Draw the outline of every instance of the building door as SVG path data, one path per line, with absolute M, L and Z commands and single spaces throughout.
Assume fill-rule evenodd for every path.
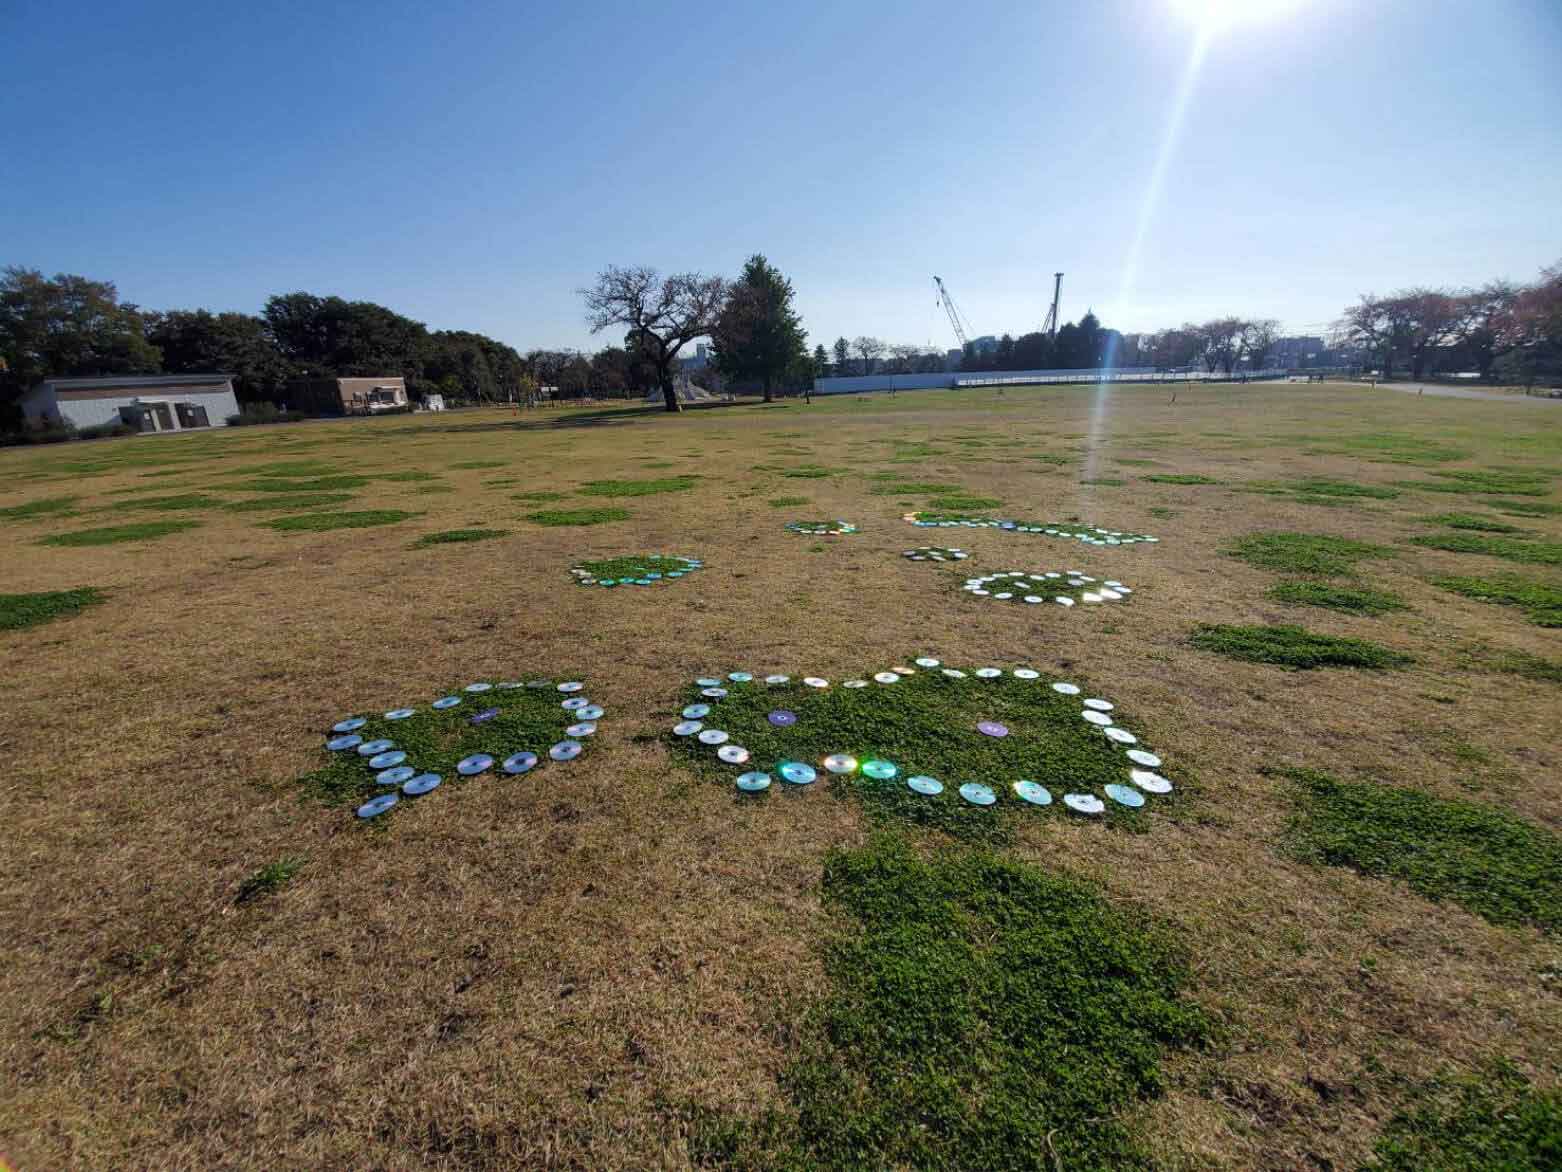
M 161 431 L 168 431 L 176 429 L 168 402 L 150 402 L 143 404 L 143 408 L 154 425 L 148 430 Z
M 180 428 L 184 429 L 193 428 L 204 428 L 210 426 L 208 415 L 204 405 L 182 402 L 175 405 Z

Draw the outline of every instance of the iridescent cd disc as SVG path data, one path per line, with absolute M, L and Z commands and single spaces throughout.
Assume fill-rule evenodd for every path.
M 1135 785 L 1149 793 L 1162 794 L 1170 792 L 1173 787 L 1171 781 L 1157 773 L 1147 770 L 1134 769 L 1130 771 L 1130 779 Z
M 571 740 L 566 740 L 553 745 L 549 751 L 549 757 L 556 761 L 567 761 L 578 757 L 583 750 L 583 746 L 578 742 Z
M 1157 768 L 1162 764 L 1162 760 L 1156 755 L 1146 750 L 1140 749 L 1131 749 L 1126 751 L 1126 756 L 1136 764 L 1152 769 Z
M 468 693 L 481 693 L 490 690 L 494 686 L 490 683 L 486 682 L 475 682 L 465 686 L 464 691 Z
M 1012 674 L 1015 678 L 1028 681 L 1039 678 L 1039 673 L 1032 669 L 1024 668 L 1013 669 Z
M 1104 790 L 1108 797 L 1126 807 L 1135 808 L 1144 806 L 1146 800 L 1142 793 L 1132 787 L 1114 783 L 1105 785 Z
M 873 679 L 880 684 L 892 684 L 898 682 L 901 677 L 896 673 L 888 671 L 875 673 Z
M 858 764 L 856 758 L 848 754 L 838 754 L 826 756 L 823 763 L 828 772 L 839 774 L 848 774 L 856 771 Z
M 683 709 L 681 715 L 687 719 L 699 719 L 709 714 L 711 710 L 711 706 L 706 704 L 691 704 Z
M 356 812 L 359 818 L 366 819 L 375 817 L 387 811 L 397 803 L 398 797 L 397 793 L 392 792 L 379 795 L 359 807 Z
M 399 708 L 388 711 L 384 713 L 384 718 L 388 720 L 395 721 L 403 720 L 415 715 L 416 710 L 411 708 Z
M 575 711 L 585 708 L 590 704 L 590 700 L 585 697 L 573 697 L 562 702 L 561 707 L 567 711 Z
M 907 779 L 908 787 L 919 794 L 930 796 L 941 793 L 944 787 L 937 779 L 924 775 L 916 775 Z
M 720 686 L 723 681 L 721 679 L 713 677 L 700 677 L 695 679 L 695 685 L 702 687 L 711 687 Z
M 1104 699 L 1094 698 L 1088 698 L 1081 701 L 1085 707 L 1102 712 L 1108 712 L 1114 710 L 1114 705 Z
M 676 724 L 673 728 L 674 735 L 683 736 L 688 736 L 693 735 L 701 731 L 704 726 L 701 722 L 693 720 L 688 720 Z
M 924 668 L 936 668 L 941 666 L 940 660 L 930 657 L 919 657 L 914 661 L 917 666 Z
M 1044 806 L 1052 804 L 1052 796 L 1046 788 L 1033 781 L 1023 780 L 1013 783 L 1012 788 L 1016 795 L 1025 801 L 1036 805 Z
M 458 772 L 464 776 L 472 776 L 483 772 L 492 767 L 495 758 L 487 754 L 475 754 L 462 759 L 457 766 Z
M 759 771 L 750 771 L 739 775 L 736 780 L 737 788 L 745 792 L 759 792 L 769 788 L 772 779 L 769 774 Z
M 753 677 L 751 673 L 740 671 L 728 673 L 728 681 L 743 683 L 752 681 Z
M 728 694 L 728 690 L 719 686 L 717 687 L 707 687 L 703 689 L 701 693 L 704 697 L 712 699 L 720 699 L 725 698 Z
M 362 737 L 355 733 L 331 738 L 326 741 L 326 748 L 331 751 L 338 752 L 354 748 L 362 743 Z
M 1057 692 L 1064 695 L 1077 695 L 1080 691 L 1079 687 L 1071 683 L 1061 682 L 1056 682 L 1051 685 L 1052 689 Z
M 871 759 L 862 763 L 861 772 L 866 776 L 878 780 L 888 780 L 894 778 L 898 772 L 898 768 L 893 763 L 879 759 Z
M 990 806 L 997 801 L 996 795 L 990 787 L 979 783 L 969 782 L 958 787 L 961 797 L 971 804 L 981 806 Z
M 1138 743 L 1135 735 L 1119 727 L 1108 727 L 1103 729 L 1104 734 L 1110 739 L 1119 744 L 1132 745 Z
M 1112 723 L 1112 718 L 1104 713 L 1098 712 L 1092 709 L 1087 709 L 1082 712 L 1082 718 L 1088 722 L 1100 727 L 1106 727 Z
M 524 751 L 513 754 L 504 760 L 501 767 L 506 773 L 517 774 L 526 772 L 533 768 L 539 762 L 538 754 L 528 751 Z
M 483 710 L 468 718 L 468 723 L 472 725 L 484 724 L 494 719 L 499 715 L 501 710 L 495 707 Z
M 599 705 L 591 704 L 583 707 L 577 711 L 576 715 L 582 720 L 593 721 L 600 719 L 605 713 L 605 709 Z
M 363 756 L 370 757 L 394 748 L 394 742 L 390 740 L 381 738 L 375 740 L 363 742 L 356 746 L 358 753 Z
M 996 738 L 1007 737 L 1009 730 L 1005 725 L 994 721 L 984 720 L 977 723 L 977 729 L 985 735 Z
M 584 684 L 578 681 L 569 681 L 557 684 L 557 690 L 562 693 L 572 693 L 582 691 Z
M 339 733 L 350 733 L 364 726 L 367 722 L 366 718 L 360 717 L 350 717 L 343 720 L 334 725 L 332 731 Z
M 978 669 L 974 672 L 975 676 L 982 679 L 989 679 L 1001 677 L 1003 673 L 1000 669 L 989 667 Z
M 828 680 L 820 677 L 804 677 L 803 682 L 806 686 L 817 688 L 823 688 L 828 687 Z
M 777 771 L 786 782 L 802 785 L 813 783 L 818 775 L 812 766 L 802 762 L 790 761 L 783 761 L 777 766 Z
M 702 743 L 708 745 L 721 745 L 729 740 L 729 734 L 724 730 L 712 728 L 706 728 L 698 733 L 698 740 Z
M 589 737 L 597 731 L 597 725 L 589 720 L 570 725 L 565 728 L 566 735 L 572 738 Z
M 958 669 L 944 668 L 940 671 L 945 677 L 953 679 L 962 679 L 966 678 L 966 673 Z
M 849 680 L 843 682 L 842 687 L 849 689 L 858 689 L 868 687 L 868 681 L 859 679 Z
M 717 751 L 718 758 L 728 764 L 743 764 L 748 762 L 750 758 L 750 752 L 745 747 L 732 744 L 723 744 Z
M 1105 809 L 1104 803 L 1094 795 L 1073 793 L 1064 795 L 1064 803 L 1069 809 L 1077 813 L 1091 816 L 1100 815 Z
M 789 682 L 790 677 L 785 675 L 773 674 L 765 678 L 765 683 L 772 685 L 780 685 Z
M 768 714 L 767 719 L 772 726 L 781 727 L 788 727 L 794 725 L 797 720 L 796 714 L 790 710 L 778 709 Z
M 385 785 L 398 785 L 416 775 L 417 771 L 414 767 L 405 765 L 398 765 L 385 769 L 377 774 L 375 778 L 376 784 Z
M 378 770 L 388 769 L 401 764 L 406 760 L 407 755 L 404 751 L 396 750 L 391 750 L 371 756 L 367 762 L 370 768 Z
M 440 785 L 442 779 L 440 775 L 432 773 L 425 773 L 408 780 L 402 787 L 402 793 L 411 796 L 420 796 L 429 792 Z
M 436 710 L 444 710 L 452 708 L 458 705 L 462 702 L 461 697 L 457 696 L 447 696 L 436 700 L 432 703 L 431 707 Z

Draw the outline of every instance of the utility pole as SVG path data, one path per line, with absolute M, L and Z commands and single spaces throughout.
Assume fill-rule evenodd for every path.
M 1055 283 L 1054 296 L 1046 318 L 1042 327 L 1042 331 L 1048 334 L 1050 340 L 1055 340 L 1058 324 L 1058 318 L 1061 284 L 1063 273 L 1058 271 L 1055 275 Z

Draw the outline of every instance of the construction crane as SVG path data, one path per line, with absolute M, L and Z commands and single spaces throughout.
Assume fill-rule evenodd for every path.
M 938 294 L 938 302 L 945 311 L 962 350 L 969 344 L 968 332 L 972 332 L 972 328 L 953 301 L 940 277 L 934 274 L 934 279 Z
M 1041 332 L 1048 334 L 1049 338 L 1055 339 L 1058 326 L 1058 318 L 1061 283 L 1063 273 L 1058 271 L 1055 275 L 1055 284 L 1054 297 L 1047 315 L 1042 325 Z

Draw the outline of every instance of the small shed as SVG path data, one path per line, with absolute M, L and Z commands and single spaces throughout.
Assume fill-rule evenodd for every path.
M 68 423 L 79 428 L 125 423 L 145 433 L 183 431 L 226 426 L 228 416 L 240 413 L 230 376 L 224 373 L 141 376 L 136 375 L 48 379 L 22 397 L 21 406 L 26 419 L 38 423 Z

